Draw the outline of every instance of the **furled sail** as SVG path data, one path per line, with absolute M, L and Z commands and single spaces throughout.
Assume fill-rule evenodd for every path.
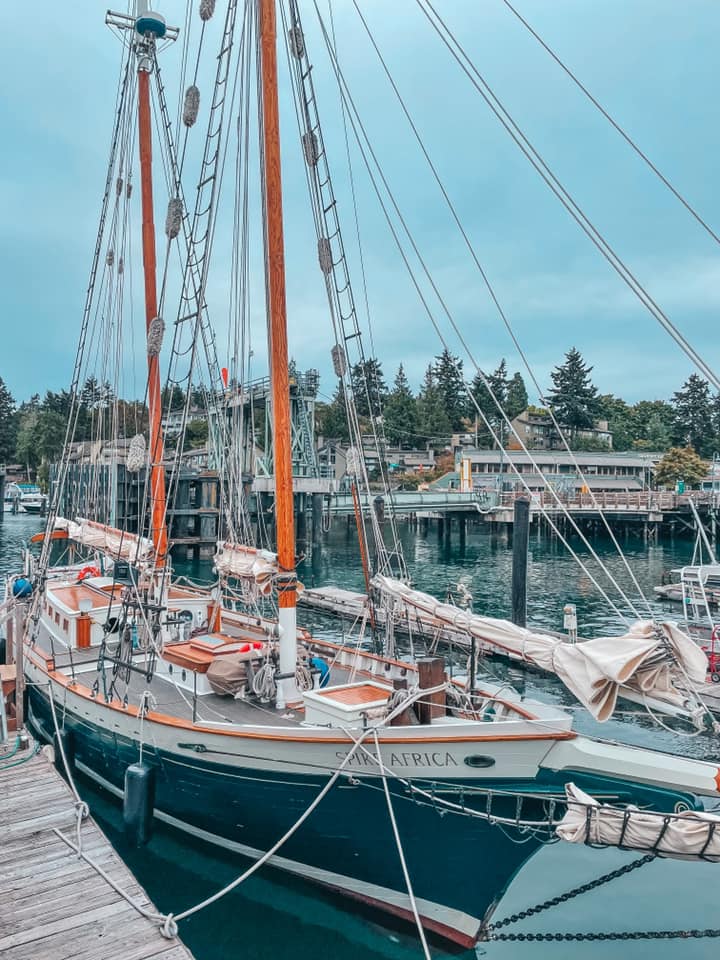
M 570 782 L 565 788 L 568 802 L 567 812 L 556 829 L 557 834 L 568 842 L 618 847 L 656 853 L 661 856 L 683 859 L 703 859 L 718 862 L 720 858 L 720 818 L 716 813 L 691 810 L 668 814 L 641 810 L 635 807 L 619 808 L 600 803 Z
M 614 712 L 619 693 L 632 693 L 641 702 L 649 700 L 692 711 L 694 706 L 693 686 L 704 683 L 708 661 L 702 650 L 673 623 L 642 621 L 633 624 L 624 636 L 592 639 L 573 644 L 552 636 L 531 632 L 505 620 L 483 617 L 442 602 L 399 581 L 377 574 L 372 585 L 379 593 L 407 611 L 416 611 L 436 624 L 477 639 L 485 649 L 497 649 L 557 675 L 598 721 L 606 721 Z
M 218 543 L 218 549 L 214 559 L 214 564 L 219 574 L 233 577 L 254 583 L 263 596 L 269 595 L 278 572 L 277 556 L 272 552 L 255 548 L 250 546 L 228 542 Z
M 96 549 L 115 559 L 122 559 L 135 562 L 149 559 L 153 556 L 154 548 L 151 540 L 116 528 L 83 518 L 72 520 L 58 517 L 55 523 L 55 530 L 66 531 L 69 539 L 88 547 Z

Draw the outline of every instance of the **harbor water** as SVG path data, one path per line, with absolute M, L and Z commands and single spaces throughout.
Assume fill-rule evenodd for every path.
M 417 938 L 406 930 L 392 930 L 354 911 L 332 896 L 267 868 L 222 900 L 181 924 L 180 934 L 198 960 L 220 960 L 243 955 L 258 960 L 312 960 L 323 955 L 352 960 L 379 957 L 397 960 L 422 956 Z M 720 865 L 656 860 L 628 874 L 503 929 L 513 933 L 594 933 L 675 930 L 695 931 L 718 927 L 714 892 L 720 877 Z M 159 825 L 146 849 L 129 850 L 122 840 L 120 811 L 115 801 L 84 782 L 81 787 L 96 818 L 160 910 L 176 913 L 223 887 L 248 864 L 199 846 Z M 426 535 L 401 524 L 404 552 L 416 586 L 442 598 L 460 582 L 471 591 L 475 611 L 497 616 L 509 616 L 512 551 L 507 541 L 478 526 L 468 526 L 466 537 L 440 538 L 432 526 Z M 532 535 L 528 576 L 528 623 L 561 631 L 563 604 L 576 603 L 581 636 L 620 634 L 624 625 L 593 585 L 594 578 L 620 607 L 619 595 L 581 544 L 572 543 L 588 567 L 583 572 L 558 541 Z M 485 665 L 488 673 L 509 682 L 527 696 L 565 705 L 576 712 L 576 729 L 599 736 L 709 760 L 720 760 L 717 737 L 662 729 L 646 714 L 621 705 L 622 714 L 608 723 L 597 725 L 574 706 L 573 698 L 553 679 L 496 662 Z M 495 921 L 567 892 L 638 858 L 636 854 L 555 843 L 542 847 L 522 868 L 496 908 Z M 717 939 L 692 937 L 669 940 L 586 940 L 489 942 L 478 945 L 475 954 L 493 959 L 550 960 L 612 958 L 708 958 L 717 952 Z M 361 590 L 362 580 L 355 537 L 342 521 L 331 527 L 312 563 L 307 560 L 299 575 L 309 585 L 331 584 Z M 644 595 L 650 598 L 664 571 L 689 562 L 693 545 L 684 539 L 649 544 L 631 538 L 622 542 L 623 552 Z M 37 517 L 6 514 L 0 523 L 0 573 L 17 569 L 22 546 L 43 522 Z M 641 613 L 647 611 L 620 556 L 609 539 L 595 541 L 595 548 L 616 581 Z M 324 617 L 304 615 L 303 620 L 318 635 L 338 640 L 344 628 Z M 210 566 L 187 566 L 183 573 L 207 580 Z M 451 956 L 445 947 L 430 945 L 433 957 Z M 483 850 L 478 848 L 476 870 L 483 872 Z

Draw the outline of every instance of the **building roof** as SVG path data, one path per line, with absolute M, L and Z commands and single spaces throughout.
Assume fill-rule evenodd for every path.
M 545 449 L 531 450 L 528 454 L 517 450 L 482 450 L 465 448 L 462 452 L 462 458 L 468 458 L 472 461 L 494 464 L 506 463 L 511 460 L 514 464 L 530 464 L 534 462 L 538 464 L 571 465 L 578 464 L 582 467 L 594 465 L 601 466 L 624 466 L 643 467 L 652 466 L 662 458 L 663 453 L 639 451 L 623 452 L 573 452 L 550 450 Z

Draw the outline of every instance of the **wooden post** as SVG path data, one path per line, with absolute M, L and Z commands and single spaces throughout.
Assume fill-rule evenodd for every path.
M 442 684 L 445 678 L 445 663 L 443 657 L 426 657 L 417 659 L 418 681 L 420 689 L 428 689 Z M 446 696 L 443 690 L 436 693 L 428 695 L 416 703 L 416 710 L 420 724 L 430 724 L 433 718 L 446 715 Z
M 313 547 L 319 546 L 321 542 L 322 532 L 322 522 L 323 506 L 321 493 L 313 493 L 311 502 L 312 514 L 312 541 Z
M 523 496 L 516 499 L 514 505 L 513 540 L 512 585 L 512 622 L 521 627 L 525 628 L 527 617 L 527 573 L 530 503 L 529 498 Z
M 18 602 L 13 615 L 14 623 L 14 655 L 16 667 L 16 685 L 15 689 L 16 707 L 16 730 L 21 731 L 24 725 L 24 693 L 25 689 L 24 676 L 24 638 L 27 615 L 27 604 Z

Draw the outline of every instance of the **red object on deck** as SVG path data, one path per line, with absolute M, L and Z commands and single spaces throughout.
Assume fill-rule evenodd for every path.
M 149 80 L 149 73 L 142 61 L 138 70 L 138 118 L 142 211 L 142 240 L 147 331 L 157 315 L 156 260 L 155 231 L 153 209 L 152 170 L 152 137 Z M 162 410 L 159 365 L 159 355 L 148 356 L 148 393 L 151 477 L 152 538 L 156 554 L 156 565 L 162 567 L 165 562 L 167 551 L 166 505 L 165 471 L 163 466 L 164 448 L 161 424 Z
M 228 368 L 224 367 L 221 370 L 221 377 L 224 386 L 226 390 L 228 386 Z
M 86 614 L 80 614 L 77 619 L 76 624 L 76 644 L 78 649 L 85 649 L 90 647 L 91 643 L 91 618 Z

